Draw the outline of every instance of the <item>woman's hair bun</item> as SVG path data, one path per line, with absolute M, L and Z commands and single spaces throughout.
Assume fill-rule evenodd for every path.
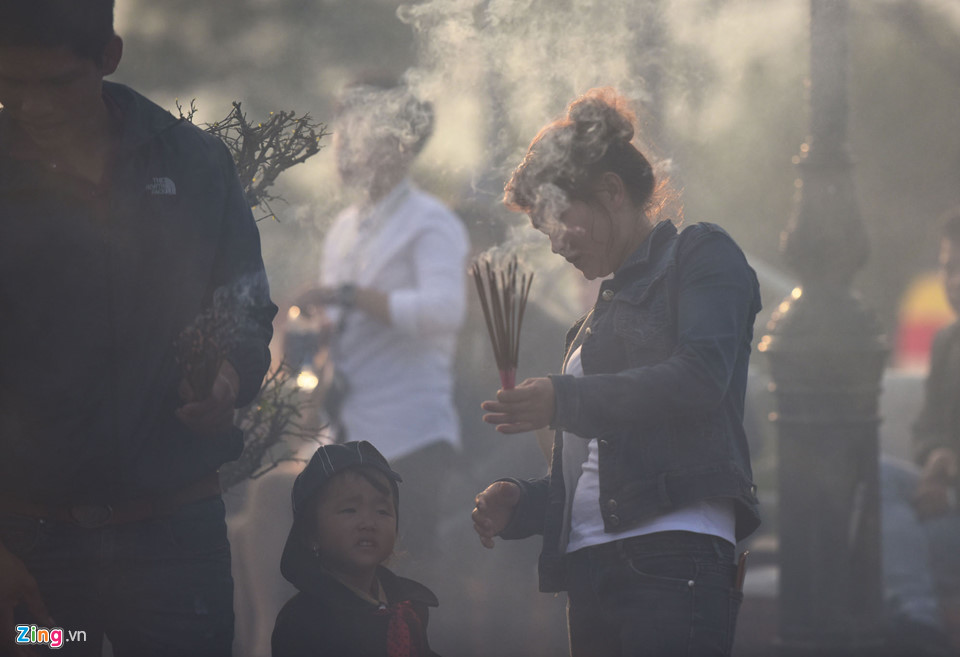
M 642 207 L 648 203 L 654 190 L 655 178 L 650 163 L 632 142 L 635 132 L 635 116 L 626 99 L 611 88 L 599 88 L 588 91 L 569 104 L 566 117 L 546 125 L 532 141 L 523 162 L 516 169 L 505 187 L 504 201 L 509 208 L 530 213 L 540 204 L 543 185 L 551 185 L 564 193 L 567 201 L 590 198 L 593 193 L 592 182 L 604 172 L 613 172 L 623 180 L 634 203 Z
M 600 157 L 608 146 L 614 143 L 630 143 L 635 133 L 635 116 L 626 103 L 625 99 L 610 88 L 598 88 L 589 91 L 572 102 L 567 109 L 567 118 L 574 128 L 574 141 L 579 142 L 581 147 L 598 148 Z

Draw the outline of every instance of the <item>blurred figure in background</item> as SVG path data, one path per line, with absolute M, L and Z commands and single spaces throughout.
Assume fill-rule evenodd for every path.
M 916 464 L 921 468 L 914 496 L 914 504 L 930 539 L 930 552 L 933 575 L 947 630 L 955 647 L 960 651 L 960 512 L 957 501 L 958 483 L 958 463 L 960 459 L 960 323 L 955 322 L 939 332 L 932 345 L 931 366 L 926 383 L 924 405 L 914 428 L 914 451 Z M 940 270 L 946 294 L 954 311 L 960 311 L 960 207 L 947 214 L 944 218 L 940 249 Z
M 914 463 L 882 454 L 880 468 L 884 583 L 888 621 L 885 628 L 888 643 L 895 648 L 910 649 L 912 653 L 936 655 L 960 653 L 960 513 L 957 506 L 958 460 L 960 448 L 960 325 L 955 322 L 937 332 L 933 341 L 922 409 L 913 427 Z M 939 256 L 941 282 L 953 310 L 960 310 L 960 211 L 959 207 L 943 217 Z
M 407 87 L 363 84 L 350 87 L 343 95 L 333 134 L 338 169 L 344 185 L 357 196 L 356 201 L 337 217 L 326 238 L 322 254 L 320 286 L 302 295 L 299 305 L 303 313 L 323 312 L 329 324 L 331 360 L 335 371 L 334 383 L 325 393 L 325 405 L 336 441 L 366 440 L 376 445 L 407 483 L 400 515 L 405 518 L 399 542 L 399 555 L 424 564 L 432 560 L 438 552 L 437 524 L 444 479 L 460 447 L 459 424 L 453 401 L 453 361 L 457 337 L 465 312 L 465 261 L 470 245 L 461 221 L 437 199 L 416 188 L 408 177 L 410 167 L 432 134 L 434 122 L 433 106 L 416 98 Z
M 465 261 L 469 242 L 458 217 L 408 180 L 409 169 L 431 135 L 434 123 L 433 108 L 400 85 L 362 85 L 347 88 L 334 123 L 335 155 L 344 186 L 355 202 L 341 213 L 330 228 L 323 249 L 319 284 L 298 296 L 292 315 L 303 331 L 292 331 L 288 322 L 284 337 L 284 360 L 303 368 L 304 390 L 311 390 L 310 374 L 317 375 L 311 397 L 325 408 L 317 424 L 328 426 L 320 435 L 321 441 L 367 441 L 375 445 L 404 479 L 403 527 L 397 541 L 396 560 L 406 572 L 430 583 L 438 547 L 437 524 L 444 482 L 460 447 L 460 427 L 453 400 L 453 354 L 465 310 Z M 252 483 L 242 517 L 235 525 L 238 554 L 234 568 L 238 583 L 238 654 L 259 656 L 269 651 L 273 620 L 292 590 L 276 569 L 286 532 L 290 528 L 289 491 L 303 465 L 287 461 Z

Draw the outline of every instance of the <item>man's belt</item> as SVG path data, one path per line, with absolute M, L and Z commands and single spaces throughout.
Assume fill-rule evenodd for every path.
M 108 503 L 58 504 L 41 504 L 20 500 L 8 495 L 0 494 L 0 514 L 12 514 L 68 523 L 90 529 L 111 525 L 120 525 L 148 520 L 173 514 L 179 508 L 190 503 L 220 495 L 221 489 L 218 473 L 214 472 L 195 482 L 154 496 Z

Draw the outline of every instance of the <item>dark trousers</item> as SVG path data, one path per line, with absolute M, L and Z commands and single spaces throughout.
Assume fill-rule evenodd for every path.
M 734 545 L 721 539 L 691 532 L 672 531 L 647 535 L 583 549 L 569 555 L 568 586 L 568 622 L 571 657 L 609 657 L 730 655 L 737 616 L 743 593 L 734 590 Z
M 57 627 L 45 629 L 61 629 L 64 642 L 56 654 L 100 657 L 104 633 L 111 640 L 115 657 L 187 656 L 206 657 L 230 656 L 233 633 L 233 585 L 223 503 L 219 497 L 187 504 L 168 517 L 89 530 L 70 524 L 17 516 L 0 516 L 0 538 L 7 549 L 20 558 L 37 581 L 45 604 Z M 17 624 L 42 626 L 22 608 L 17 615 Z
M 443 441 L 430 444 L 408 455 L 394 460 L 391 467 L 404 478 L 400 488 L 399 534 L 397 554 L 402 562 L 429 563 L 438 558 L 441 552 L 438 529 L 446 480 L 455 461 L 455 450 L 449 443 Z

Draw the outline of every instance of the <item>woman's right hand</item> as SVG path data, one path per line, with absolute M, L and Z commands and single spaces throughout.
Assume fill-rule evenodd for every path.
M 497 390 L 497 401 L 489 400 L 481 403 L 481 408 L 486 411 L 482 418 L 484 422 L 496 425 L 496 430 L 501 433 L 510 434 L 532 431 L 550 426 L 555 414 L 555 393 L 552 380 L 546 376 L 526 379 L 514 388 Z
M 472 517 L 474 529 L 478 534 L 484 547 L 491 549 L 495 546 L 493 540 L 509 523 L 521 496 L 521 491 L 519 486 L 512 482 L 500 481 L 492 484 L 475 497 L 475 507 L 472 513 Z

